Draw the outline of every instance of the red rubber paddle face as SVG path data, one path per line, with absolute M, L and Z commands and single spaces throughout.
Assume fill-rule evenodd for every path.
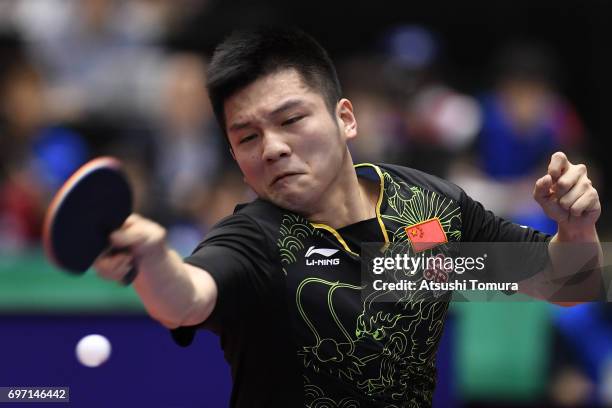
M 121 226 L 132 211 L 132 194 L 130 186 L 118 160 L 110 157 L 101 157 L 86 163 L 69 178 L 55 196 L 46 214 L 43 233 L 43 241 L 46 255 L 55 265 L 72 273 L 81 274 L 91 267 L 96 258 L 110 246 L 109 234 Z

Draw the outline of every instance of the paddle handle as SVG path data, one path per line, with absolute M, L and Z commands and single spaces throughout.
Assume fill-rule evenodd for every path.
M 127 274 L 122 277 L 121 282 L 124 286 L 128 286 L 134 281 L 138 274 L 138 268 L 135 262 L 134 262 L 131 267 Z M 123 248 L 111 247 L 108 251 L 109 254 L 112 255 L 119 253 L 125 253 L 129 252 L 129 248 Z
M 121 280 L 121 282 L 124 286 L 128 286 L 134 281 L 138 274 L 138 269 L 136 265 L 132 265 L 131 269 L 128 272 Z

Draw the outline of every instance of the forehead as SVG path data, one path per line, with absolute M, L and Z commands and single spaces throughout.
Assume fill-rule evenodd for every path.
M 240 90 L 225 101 L 224 106 L 224 110 L 227 126 L 230 127 L 233 122 L 247 120 L 272 111 L 285 101 L 291 99 L 303 100 L 305 102 L 313 102 L 318 99 L 323 100 L 321 96 L 311 89 L 305 82 L 300 74 L 294 69 L 286 69 L 263 76 Z

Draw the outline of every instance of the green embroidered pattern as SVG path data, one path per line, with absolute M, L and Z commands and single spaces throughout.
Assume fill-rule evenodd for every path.
M 394 211 L 382 215 L 383 220 L 392 221 L 400 226 L 395 230 L 386 229 L 393 242 L 408 240 L 404 231 L 404 227 L 437 217 L 450 241 L 459 241 L 461 237 L 461 211 L 457 203 L 434 192 L 426 190 L 416 186 L 411 186 L 402 181 L 396 182 L 389 173 L 383 172 L 388 207 Z M 407 192 L 411 192 L 411 197 L 407 196 Z M 385 223 L 386 226 L 394 223 Z
M 443 330 L 443 325 L 448 307 L 448 302 L 433 302 L 425 300 L 425 293 L 417 291 L 407 291 L 397 296 L 393 309 L 395 313 L 380 310 L 382 306 L 375 301 L 385 293 L 374 292 L 365 298 L 362 312 L 357 318 L 355 333 L 356 338 L 363 341 L 367 339 L 380 342 L 383 347 L 376 360 L 379 365 L 378 376 L 365 379 L 358 383 L 358 387 L 368 395 L 389 395 L 405 404 L 412 394 L 412 404 L 422 399 L 431 404 L 434 379 L 435 351 Z M 382 216 L 391 242 L 384 255 L 393 257 L 397 254 L 409 253 L 414 255 L 404 228 L 432 218 L 438 218 L 449 241 L 459 241 L 461 236 L 461 209 L 457 203 L 436 193 L 394 179 L 388 172 L 384 172 L 385 194 L 388 209 Z M 434 254 L 437 248 L 426 250 L 425 256 Z M 420 390 L 418 383 L 432 386 Z
M 336 280 L 308 276 L 299 282 L 295 295 L 297 311 L 311 337 L 307 344 L 303 344 L 298 353 L 306 371 L 333 376 L 359 390 L 365 398 L 393 400 L 387 407 L 417 407 L 423 401 L 431 404 L 433 385 L 435 381 L 435 351 L 441 336 L 448 305 L 447 301 L 431 302 L 422 297 L 415 291 L 400 293 L 394 303 L 377 302 L 378 293 L 369 294 L 361 303 L 361 309 L 357 315 L 340 317 L 335 303 L 339 297 L 359 299 L 364 287 Z M 435 192 L 408 184 L 383 171 L 384 185 L 383 199 L 388 207 L 381 216 L 390 241 L 384 256 L 407 253 L 414 254 L 404 228 L 437 217 L 449 241 L 459 241 L 461 237 L 461 210 L 458 203 Z M 304 242 L 307 238 L 324 236 L 302 217 L 287 215 L 283 218 L 278 243 L 283 269 L 296 262 L 296 254 L 305 248 Z M 307 407 L 333 407 L 356 408 L 361 404 L 353 398 L 331 399 L 324 391 L 305 377 L 304 387 Z M 426 250 L 425 256 L 437 253 L 437 247 Z M 309 316 L 308 310 L 316 310 L 318 314 Z M 323 308 L 316 303 L 326 304 Z
M 277 241 L 282 265 L 286 276 L 285 267 L 297 261 L 295 254 L 304 249 L 304 245 L 303 241 L 307 238 L 314 236 L 323 237 L 320 232 L 310 225 L 308 221 L 299 215 L 291 214 L 284 214 L 281 222 L 280 231 L 280 236 Z

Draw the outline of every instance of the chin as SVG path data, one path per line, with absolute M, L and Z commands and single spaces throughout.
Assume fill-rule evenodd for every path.
M 284 194 L 286 195 L 270 198 L 269 201 L 270 201 L 278 206 L 290 211 L 302 214 L 307 213 L 306 209 L 311 208 L 312 197 L 307 197 L 303 195 L 293 194 Z

